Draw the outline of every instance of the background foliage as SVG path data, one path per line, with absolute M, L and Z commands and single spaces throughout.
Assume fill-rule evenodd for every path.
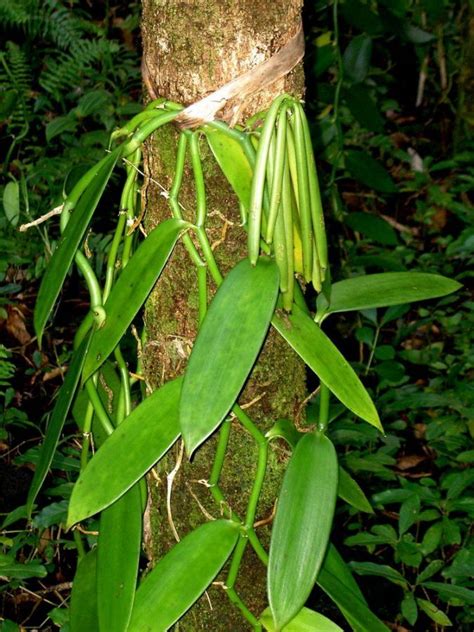
M 71 312 L 84 311 L 77 275 L 71 277 L 64 298 L 69 307 L 40 353 L 31 335 L 31 311 L 38 282 L 58 234 L 55 220 L 22 234 L 16 228 L 57 206 L 85 168 L 102 155 L 111 131 L 140 108 L 139 51 L 136 46 L 139 4 L 1 0 L 0 131 L 3 165 L 0 273 L 1 277 L 0 418 L 2 541 L 0 570 L 5 632 L 20 625 L 67 630 L 67 594 L 75 566 L 75 540 L 61 529 L 71 488 L 79 468 L 79 440 L 71 426 L 62 442 L 31 528 L 25 524 L 23 506 L 46 420 L 42 415 L 59 384 L 74 331 Z M 467 63 L 474 36 L 468 31 L 473 8 L 454 0 L 380 0 L 376 2 L 349 0 L 335 4 L 325 1 L 306 3 L 308 113 L 325 195 L 335 279 L 366 272 L 414 270 L 446 274 L 469 286 L 472 275 L 474 233 L 471 193 L 474 177 Z M 467 292 L 419 306 L 366 311 L 334 319 L 331 334 L 371 387 L 387 433 L 383 439 L 367 424 L 352 425 L 347 413 L 333 406 L 330 434 L 348 471 L 354 474 L 372 501 L 375 513 L 359 513 L 341 504 L 339 522 L 345 529 L 334 534 L 362 583 L 374 611 L 397 630 L 471 629 L 474 618 L 472 593 L 474 552 L 470 538 L 473 513 L 473 410 L 472 299 Z M 103 257 L 110 242 L 106 207 L 88 239 L 89 248 Z M 95 525 L 91 521 L 88 538 L 94 539 Z M 312 596 L 321 612 L 321 594 Z

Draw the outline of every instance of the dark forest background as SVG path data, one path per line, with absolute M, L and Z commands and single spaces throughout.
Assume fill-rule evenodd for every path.
M 343 465 L 355 476 L 373 504 L 374 514 L 360 513 L 341 504 L 335 537 L 367 595 L 371 608 L 396 631 L 471 630 L 474 623 L 472 520 L 474 516 L 474 405 L 472 332 L 474 328 L 472 286 L 474 251 L 473 185 L 474 181 L 474 5 L 457 0 L 317 0 L 305 4 L 307 108 L 324 195 L 334 277 L 343 278 L 366 272 L 418 270 L 443 274 L 461 281 L 464 291 L 437 301 L 361 312 L 334 320 L 331 335 L 371 388 L 387 433 L 382 439 L 371 425 L 350 423 L 336 406 L 332 411 L 331 438 L 339 447 Z M 30 525 L 26 522 L 24 505 L 51 405 L 69 359 L 76 326 L 88 309 L 86 292 L 76 271 L 70 275 L 55 322 L 40 352 L 32 332 L 32 315 L 39 282 L 59 236 L 57 217 L 21 233 L 18 228 L 60 205 L 82 173 L 103 155 L 112 131 L 140 110 L 143 97 L 140 72 L 140 2 L 69 0 L 0 0 L 0 149 L 2 176 L 0 187 L 0 345 L 0 555 L 1 631 L 68 629 L 68 597 L 76 563 L 76 544 L 72 534 L 62 530 L 71 488 L 79 469 L 80 438 L 71 419 Z M 86 240 L 100 275 L 113 236 L 105 204 Z M 120 192 L 112 188 L 108 203 Z M 94 539 L 94 523 L 87 538 Z

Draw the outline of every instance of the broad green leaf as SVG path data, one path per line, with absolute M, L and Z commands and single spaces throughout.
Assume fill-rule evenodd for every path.
M 126 632 L 130 619 L 136 590 L 138 567 L 141 549 L 142 529 L 142 509 L 139 485 L 135 485 L 130 490 L 101 513 L 98 543 L 97 566 L 97 588 L 98 616 L 101 630 L 108 630 L 116 632 Z
M 371 505 L 364 493 L 356 481 L 352 478 L 348 472 L 341 467 L 339 467 L 338 488 L 338 496 L 350 505 L 362 512 L 370 513 L 374 513 Z
M 372 39 L 368 36 L 363 34 L 355 37 L 350 41 L 343 55 L 343 60 L 345 76 L 355 83 L 363 82 L 369 72 L 372 48 Z
M 64 116 L 59 116 L 52 119 L 46 126 L 45 130 L 46 140 L 48 144 L 54 138 L 66 132 L 75 132 L 79 123 L 78 119 L 69 115 Z
M 396 185 L 392 178 L 384 167 L 368 153 L 364 151 L 353 150 L 349 150 L 346 155 L 345 165 L 353 177 L 360 182 L 370 188 L 383 193 L 396 193 L 398 190 Z
M 300 611 L 282 630 L 282 632 L 343 632 L 339 626 L 326 617 L 310 609 L 303 607 Z M 276 632 L 270 608 L 267 608 L 262 614 L 260 618 L 261 623 L 268 632 Z
M 311 433 L 305 435 L 298 443 L 293 453 L 286 471 L 278 501 L 276 514 L 271 539 L 267 582 L 269 602 L 276 628 L 280 630 L 296 615 L 303 606 L 311 591 L 324 558 L 332 525 L 336 499 L 338 472 L 337 457 L 332 443 L 326 436 Z
M 349 566 L 343 559 L 334 545 L 330 543 L 327 550 L 320 573 L 317 579 L 317 583 L 320 584 L 320 579 L 326 574 L 331 574 L 337 577 L 343 585 L 351 591 L 362 602 L 367 605 L 365 598 L 356 581 Z
M 417 301 L 441 297 L 456 291 L 462 287 L 459 283 L 443 276 L 428 273 L 408 272 L 388 272 L 386 273 L 365 275 L 344 280 L 334 283 L 331 290 L 331 301 L 329 305 L 321 294 L 318 298 L 318 312 L 327 315 L 333 313 L 360 310 L 371 308 L 384 307 Z
M 217 520 L 202 525 L 190 533 L 167 553 L 146 577 L 137 591 L 128 632 L 154 632 L 169 629 L 191 606 L 210 584 L 224 564 L 235 546 L 239 533 L 239 524 L 225 520 Z
M 439 609 L 436 605 L 429 601 L 423 599 L 417 598 L 416 601 L 420 609 L 430 618 L 436 623 L 443 626 L 452 626 L 452 622 L 444 612 Z
M 71 363 L 66 373 L 64 382 L 60 390 L 50 418 L 43 443 L 41 447 L 33 478 L 29 491 L 26 505 L 28 516 L 31 517 L 33 505 L 50 468 L 62 430 L 78 385 L 90 337 L 87 337 L 74 353 Z
M 355 581 L 335 549 L 331 546 L 316 581 L 320 588 L 332 599 L 353 629 L 359 632 L 388 632 L 388 629 L 368 607 Z
M 343 91 L 343 96 L 346 104 L 352 114 L 362 127 L 366 128 L 367 130 L 379 133 L 384 131 L 384 120 L 377 105 L 370 95 L 368 88 L 362 84 L 357 85 L 351 85 L 351 87 Z
M 180 426 L 188 454 L 192 453 L 218 426 L 234 404 L 253 366 L 265 338 L 275 306 L 279 287 L 279 274 L 275 261 L 261 257 L 254 268 L 246 258 L 235 266 L 224 280 L 211 303 L 194 345 L 185 374 L 180 405 Z
M 400 606 L 402 615 L 403 615 L 410 625 L 414 625 L 418 617 L 418 609 L 415 598 L 412 592 L 406 592 Z
M 344 405 L 357 415 L 381 430 L 381 426 L 377 411 L 367 391 L 347 361 L 332 342 L 311 318 L 294 305 L 292 314 L 287 316 L 275 315 L 272 320 L 272 324 L 282 336 L 320 379 Z
M 395 569 L 387 565 L 368 562 L 351 562 L 350 566 L 357 574 L 361 575 L 378 576 L 386 579 L 397 585 L 401 586 L 406 589 L 408 586 L 406 579 Z
M 74 487 L 71 497 L 67 524 L 70 526 L 106 508 L 135 484 L 167 451 L 179 436 L 178 407 L 181 379 L 177 379 L 166 384 L 143 401 L 115 430 L 96 453 L 80 476 Z
M 145 301 L 161 273 L 170 255 L 179 236 L 189 224 L 177 219 L 169 219 L 162 223 L 152 230 L 140 245 L 119 277 L 112 290 L 105 304 L 106 320 L 103 326 L 94 332 L 84 367 L 84 382 L 88 379 L 102 364 L 113 351 Z
M 47 267 L 41 283 L 36 303 L 34 315 L 34 327 L 40 344 L 46 322 L 53 308 L 77 250 L 98 204 L 120 154 L 121 147 L 119 147 L 97 164 L 90 183 L 80 198 L 71 215 L 70 219 Z
M 422 585 L 426 588 L 436 591 L 440 595 L 442 599 L 447 600 L 451 598 L 462 600 L 465 604 L 474 605 L 474 590 L 462 586 L 458 586 L 454 584 L 448 584 L 441 582 L 435 582 L 425 581 Z
M 8 221 L 13 227 L 17 226 L 20 215 L 20 204 L 19 183 L 16 181 L 10 181 L 5 186 L 3 193 L 3 203 L 5 215 Z
M 219 129 L 207 125 L 204 129 L 207 140 L 216 160 L 225 176 L 242 204 L 248 211 L 250 200 L 250 195 L 252 184 L 253 170 L 241 145 L 237 139 L 231 137 Z
M 48 573 L 48 572 L 44 565 L 34 560 L 30 562 L 22 563 L 17 561 L 10 555 L 0 553 L 0 578 L 15 579 L 22 580 L 34 577 L 44 578 Z
M 99 626 L 97 612 L 97 581 L 96 577 L 97 557 L 97 549 L 94 549 L 86 554 L 79 563 L 74 577 L 71 595 L 70 608 L 70 632 L 99 632 Z
M 345 223 L 350 226 L 353 230 L 360 232 L 363 236 L 383 245 L 396 246 L 398 243 L 398 239 L 394 230 L 386 220 L 374 214 L 365 212 L 351 212 L 345 219 Z

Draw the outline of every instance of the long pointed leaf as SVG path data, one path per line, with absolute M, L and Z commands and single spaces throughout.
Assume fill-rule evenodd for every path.
M 285 626 L 282 632 L 343 632 L 341 628 L 335 623 L 321 614 L 307 608 L 302 608 L 300 612 Z M 267 608 L 261 615 L 260 620 L 265 629 L 269 632 L 275 632 L 275 629 L 270 608 Z
M 73 582 L 70 606 L 70 632 L 99 632 L 99 626 L 97 612 L 97 585 L 96 576 L 97 550 L 95 549 L 88 553 L 79 563 Z
M 135 485 L 125 494 L 101 513 L 98 543 L 97 574 L 97 591 L 99 624 L 101 632 L 126 632 L 130 619 L 136 590 L 138 567 L 141 548 L 142 524 L 141 498 L 139 486 Z
M 209 585 L 225 563 L 236 543 L 239 533 L 239 524 L 225 520 L 218 520 L 204 524 L 189 534 L 164 557 L 144 580 L 137 592 L 129 628 L 129 632 L 161 632 L 169 629 L 189 608 L 200 596 Z
M 49 422 L 36 467 L 32 482 L 30 487 L 26 504 L 28 517 L 31 517 L 32 508 L 35 500 L 47 475 L 49 469 L 66 419 L 78 385 L 90 337 L 87 337 L 75 352 L 70 365 L 66 374 L 65 380 L 60 390 Z
M 191 454 L 218 426 L 225 417 L 236 400 L 250 372 L 265 338 L 276 303 L 279 283 L 279 275 L 277 265 L 269 258 L 261 258 L 254 268 L 245 258 L 227 276 L 215 295 L 198 335 L 191 354 L 184 379 L 180 405 L 180 424 L 187 451 Z
M 333 283 L 331 290 L 330 305 L 322 294 L 318 298 L 318 311 L 327 315 L 333 313 L 389 306 L 442 297 L 461 288 L 461 284 L 446 277 L 434 274 L 413 272 L 387 272 L 356 277 Z
M 115 430 L 96 453 L 80 476 L 73 489 L 69 506 L 68 525 L 70 526 L 106 508 L 129 489 L 164 455 L 179 436 L 178 407 L 181 379 L 177 379 L 166 384 L 143 401 Z
M 177 219 L 169 219 L 157 226 L 141 244 L 121 274 L 113 288 L 109 297 L 105 304 L 106 320 L 103 326 L 94 332 L 84 368 L 84 382 L 88 379 L 102 364 L 113 351 L 146 299 L 160 275 L 170 255 L 179 236 L 189 224 Z
M 336 605 L 354 630 L 358 632 L 388 632 L 388 629 L 369 608 L 358 586 L 349 569 L 340 556 L 334 546 L 330 545 L 322 567 L 317 578 L 317 583 Z
M 121 147 L 119 147 L 98 164 L 95 175 L 82 195 L 72 213 L 69 221 L 43 277 L 35 307 L 34 320 L 34 327 L 40 345 L 45 325 L 57 299 L 76 252 L 85 233 L 121 152 Z
M 379 429 L 382 430 L 379 418 L 373 402 L 363 385 L 347 361 L 332 342 L 308 315 L 307 315 L 294 304 L 292 314 L 284 317 L 275 315 L 272 320 L 272 324 L 282 336 L 322 381 L 346 407 L 359 416 Z
M 338 469 L 337 458 L 334 447 L 326 436 L 311 433 L 304 436 L 298 443 L 294 451 L 285 474 L 279 500 L 271 539 L 268 572 L 268 595 L 276 629 L 281 630 L 302 608 L 312 589 L 325 555 L 332 524 L 337 492 Z
M 358 483 L 350 475 L 347 471 L 340 467 L 339 468 L 338 496 L 348 503 L 350 505 L 363 512 L 370 513 L 374 513 L 373 508 Z

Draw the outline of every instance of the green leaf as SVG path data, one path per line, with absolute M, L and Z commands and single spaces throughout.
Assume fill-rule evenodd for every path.
M 50 143 L 52 139 L 66 132 L 75 132 L 78 125 L 78 121 L 68 115 L 53 118 L 46 126 L 45 132 L 46 138 L 46 142 Z
M 235 546 L 239 533 L 239 524 L 226 520 L 217 520 L 202 525 L 190 533 L 167 553 L 144 579 L 136 594 L 132 617 L 128 630 L 130 632 L 150 632 L 169 629 L 189 608 L 200 596 L 209 585 L 222 567 Z
M 46 477 L 52 462 L 60 436 L 78 385 L 90 337 L 88 336 L 74 353 L 63 384 L 60 390 L 50 418 L 43 443 L 41 447 L 39 457 L 29 491 L 26 504 L 28 517 L 31 517 L 33 505 Z
M 376 409 L 367 391 L 347 361 L 327 336 L 311 318 L 294 305 L 292 314 L 287 316 L 275 315 L 272 320 L 272 324 L 282 336 L 320 379 L 346 407 L 359 416 L 379 429 L 382 429 Z
M 70 526 L 106 508 L 135 484 L 167 451 L 179 436 L 178 407 L 181 379 L 177 379 L 166 384 L 143 401 L 115 430 L 96 453 L 80 476 L 74 487 L 71 497 L 67 524 Z
M 399 512 L 399 535 L 401 536 L 408 531 L 409 528 L 418 521 L 421 504 L 420 496 L 413 494 L 401 504 Z
M 141 549 L 142 525 L 141 499 L 139 486 L 135 485 L 130 490 L 114 503 L 102 512 L 100 519 L 97 564 L 97 588 L 98 616 L 101 629 L 117 632 L 127 632 L 135 596 L 139 561 Z
M 387 565 L 380 564 L 369 562 L 351 562 L 350 567 L 358 574 L 363 576 L 365 575 L 382 577 L 397 585 L 407 588 L 408 586 L 406 579 L 395 569 Z
M 279 287 L 279 273 L 275 261 L 261 257 L 254 268 L 246 258 L 235 266 L 224 280 L 211 303 L 194 345 L 185 374 L 180 405 L 180 426 L 188 454 L 192 453 L 218 426 L 234 404 L 251 370 L 265 338 L 275 306 Z
M 376 103 L 371 97 L 368 88 L 364 85 L 353 85 L 348 89 L 343 91 L 343 97 L 345 102 L 351 113 L 360 125 L 366 129 L 373 132 L 379 133 L 383 132 L 385 122 L 378 108 Z
M 5 579 L 17 579 L 21 580 L 36 577 L 43 578 L 48 574 L 46 568 L 42 564 L 37 561 L 33 561 L 25 563 L 18 562 L 10 555 L 0 553 L 0 578 Z
M 437 559 L 439 560 L 434 560 L 429 563 L 425 568 L 425 569 L 418 574 L 416 582 L 418 584 L 424 582 L 437 573 L 445 566 L 445 561 Z
M 300 439 L 305 435 L 297 430 L 293 422 L 287 419 L 278 419 L 275 423 L 265 434 L 266 438 L 269 440 L 276 438 L 284 439 L 292 448 L 295 448 Z
M 349 79 L 356 83 L 362 82 L 367 76 L 370 66 L 372 47 L 372 39 L 364 33 L 353 38 L 349 43 L 343 54 L 343 61 L 345 76 Z
M 418 598 L 416 600 L 418 605 L 423 612 L 436 623 L 443 626 L 452 626 L 452 623 L 446 614 L 435 606 L 432 602 L 422 599 Z
M 426 581 L 421 584 L 426 588 L 436 591 L 442 599 L 447 600 L 451 598 L 463 601 L 465 604 L 474 605 L 474 590 L 453 584 L 448 584 L 441 582 L 434 582 Z
M 370 188 L 383 193 L 396 193 L 398 190 L 394 181 L 384 167 L 367 152 L 354 150 L 349 150 L 346 155 L 345 165 L 354 178 L 363 184 Z
M 338 488 L 338 496 L 350 505 L 362 512 L 370 513 L 374 513 L 373 508 L 362 490 L 356 481 L 352 478 L 348 472 L 341 467 L 339 467 Z
M 251 188 L 252 188 L 253 169 L 246 156 L 241 144 L 237 139 L 231 137 L 219 129 L 207 125 L 204 129 L 207 140 L 216 160 L 229 183 L 232 187 L 238 198 L 247 210 L 249 209 Z
M 17 226 L 20 215 L 20 206 L 19 183 L 16 181 L 10 181 L 5 186 L 3 193 L 3 203 L 5 215 L 8 221 L 13 227 Z
M 99 632 L 99 625 L 97 613 L 97 581 L 96 577 L 97 555 L 97 549 L 94 549 L 86 554 L 79 563 L 73 582 L 70 605 L 70 632 Z
M 105 324 L 94 332 L 84 367 L 84 382 L 88 379 L 102 364 L 113 351 L 121 339 L 146 299 L 160 275 L 171 253 L 178 238 L 182 232 L 189 224 L 177 219 L 169 219 L 160 224 L 148 234 L 144 242 L 142 242 L 117 280 L 104 306 L 106 314 Z
M 283 628 L 282 632 L 342 632 L 343 629 L 326 617 L 310 609 L 303 607 L 297 615 Z M 269 632 L 276 632 L 270 608 L 268 608 L 261 614 L 260 620 L 265 629 Z
M 34 327 L 40 345 L 45 325 L 56 301 L 74 257 L 117 161 L 122 149 L 120 146 L 97 164 L 85 177 L 91 177 L 91 182 L 81 196 L 73 212 L 55 251 L 48 265 L 39 290 L 34 313 Z
M 410 625 L 414 625 L 418 617 L 418 609 L 415 598 L 412 592 L 407 592 L 404 597 L 401 603 L 401 612 L 404 617 Z
M 371 240 L 383 245 L 394 246 L 398 245 L 398 239 L 394 230 L 388 222 L 374 214 L 363 212 L 352 212 L 345 217 L 345 223 L 355 230 Z
M 337 491 L 338 468 L 336 452 L 332 443 L 326 436 L 311 433 L 305 435 L 298 443 L 293 453 L 286 471 L 278 501 L 276 514 L 271 539 L 268 572 L 268 597 L 276 628 L 280 631 L 302 608 L 312 589 L 325 555 L 333 520 Z
M 331 300 L 330 305 L 321 293 L 318 298 L 318 313 L 322 312 L 326 314 L 389 306 L 441 297 L 456 291 L 463 286 L 459 283 L 443 276 L 428 273 L 408 272 L 389 272 L 385 273 L 366 275 L 343 280 L 333 284 L 331 291 Z
M 357 585 L 348 571 L 343 561 L 333 547 L 330 547 L 325 561 L 316 582 L 337 606 L 353 629 L 359 632 L 388 632 L 388 629 L 368 607 Z

